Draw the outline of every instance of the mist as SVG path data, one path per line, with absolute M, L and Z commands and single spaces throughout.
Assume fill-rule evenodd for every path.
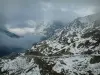
M 0 29 L 6 30 L 23 37 L 19 38 L 14 38 L 10 37 L 4 33 L 0 32 L 0 46 L 13 47 L 18 47 L 25 49 L 25 50 L 31 48 L 33 43 L 39 42 L 43 35 L 38 34 L 34 34 L 38 32 L 37 30 L 38 30 L 39 25 L 36 24 L 43 21 L 47 23 L 49 22 L 53 22 L 54 20 L 58 20 L 63 22 L 67 24 L 68 23 L 74 20 L 75 18 L 80 17 L 81 17 L 93 14 L 100 12 L 100 0 L 68 0 L 0 0 Z
M 33 44 L 40 41 L 40 40 L 42 36 L 43 35 L 38 35 L 30 34 L 28 35 L 29 34 L 22 36 L 24 37 L 22 37 L 18 35 L 20 38 L 16 38 L 8 36 L 6 32 L 5 31 L 9 32 L 10 33 L 6 26 L 6 21 L 7 23 L 6 17 L 2 14 L 0 12 L 0 56 L 4 55 L 9 54 L 12 52 L 21 52 L 31 48 L 32 47 L 32 43 Z M 16 49 L 17 48 L 19 49 Z

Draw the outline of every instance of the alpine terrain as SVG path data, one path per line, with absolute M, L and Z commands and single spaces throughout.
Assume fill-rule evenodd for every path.
M 46 34 L 50 34 L 48 36 L 50 35 L 50 38 L 46 40 L 44 40 L 38 43 L 34 44 L 32 48 L 26 51 L 25 53 L 11 54 L 8 56 L 7 56 L 0 58 L 0 75 L 100 75 L 100 16 L 97 15 L 100 15 L 99 13 L 97 14 L 95 14 L 83 17 L 80 17 L 76 19 L 67 25 L 62 27 L 63 28 L 59 29 L 59 26 L 60 23 L 56 23 L 58 26 L 58 27 L 52 27 L 57 30 L 51 34 L 51 29 L 48 29 L 48 33 Z

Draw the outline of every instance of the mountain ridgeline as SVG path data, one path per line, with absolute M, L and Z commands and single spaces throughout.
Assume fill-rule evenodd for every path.
M 58 32 L 53 36 L 50 39 L 43 41 L 36 45 L 32 47 L 33 48 L 29 51 L 37 51 L 44 55 L 64 55 L 64 53 L 74 54 L 87 54 L 85 53 L 93 54 L 97 53 L 98 55 L 99 50 L 100 36 L 99 38 L 100 34 L 100 24 L 98 18 L 96 20 L 90 19 L 95 17 L 90 17 L 95 15 L 88 15 L 90 16 L 82 17 L 76 19 L 68 25 Z M 61 53 L 62 51 L 63 53 Z M 89 51 L 91 52 L 88 52 Z
M 21 37 L 17 35 L 4 29 L 0 29 L 0 33 L 3 33 L 8 36 L 14 38 L 19 38 Z
M 3 34 L 1 35 L 0 36 L 0 57 L 6 55 L 10 54 L 14 49 L 15 51 L 19 50 L 17 51 L 22 50 L 22 48 L 14 47 L 10 47 L 6 46 L 3 44 L 2 43 L 3 41 L 1 40 L 5 37 L 2 37 L 2 35 L 6 36 L 10 38 L 14 38 L 17 39 L 21 37 L 13 33 L 8 31 L 5 29 L 0 29 L 0 34 Z M 6 40 L 6 39 L 5 38 L 5 40 Z
M 25 52 L 26 53 L 19 53 L 19 55 L 18 56 L 14 56 L 14 58 L 12 59 L 8 57 L 4 57 L 0 59 L 0 74 L 3 75 L 100 75 L 100 18 L 99 16 L 100 14 L 95 14 L 87 16 L 83 17 L 80 17 L 76 19 L 67 25 L 65 26 L 60 26 L 63 24 L 61 23 L 57 23 L 55 24 L 59 26 L 53 27 L 51 28 L 54 29 L 53 33 L 51 33 L 50 28 L 46 29 L 48 30 L 48 37 L 50 34 L 50 38 L 48 39 L 33 45 L 33 47 Z M 61 27 L 61 30 L 60 28 Z M 52 35 L 54 36 L 51 36 Z

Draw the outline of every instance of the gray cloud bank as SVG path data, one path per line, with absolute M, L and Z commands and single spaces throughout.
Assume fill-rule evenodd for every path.
M 5 32 L 6 30 L 7 32 L 8 31 L 6 27 L 5 28 L 6 20 L 6 19 L 4 15 L 2 14 L 0 14 L 0 56 L 5 55 L 11 52 L 17 52 L 19 51 L 15 51 L 18 50 L 17 48 L 19 48 L 23 50 L 25 50 L 31 48 L 32 44 L 41 40 L 39 39 L 43 36 L 38 35 L 34 35 L 32 34 L 30 35 L 26 34 L 28 35 L 24 35 L 24 37 L 18 38 L 11 37 L 6 34 L 10 34 Z M 5 31 L 1 31 L 4 30 L 5 30 Z M 16 48 L 16 50 L 14 49 Z
M 68 22 L 74 19 L 79 16 L 87 15 L 93 13 L 99 12 L 100 10 L 100 0 L 0 0 L 0 12 L 5 15 L 5 16 L 7 19 L 7 23 L 10 23 L 12 27 L 22 27 L 26 26 L 23 22 L 30 19 L 33 20 L 37 21 L 46 20 L 60 20 Z
M 93 13 L 99 12 L 100 10 L 100 0 L 0 0 L 0 12 L 5 15 L 6 19 L 7 17 L 7 22 L 11 24 L 12 27 L 19 27 L 23 26 L 24 28 L 23 22 L 30 19 L 33 20 L 37 21 L 46 20 L 60 20 L 68 22 L 74 19 L 79 16 L 87 15 Z

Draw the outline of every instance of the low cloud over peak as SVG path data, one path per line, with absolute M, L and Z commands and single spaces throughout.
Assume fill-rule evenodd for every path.
M 68 23 L 75 19 L 75 18 L 80 17 L 86 16 L 89 15 L 100 12 L 100 0 L 0 0 L 0 29 L 3 29 L 19 35 L 21 36 L 25 36 L 23 38 L 19 38 L 19 39 L 12 38 L 2 33 L 0 33 L 0 38 L 3 38 L 1 39 L 0 40 L 0 45 L 8 45 L 12 46 L 12 45 L 16 46 L 27 47 L 27 48 L 31 46 L 28 46 L 32 44 L 32 43 L 40 41 L 40 38 L 44 35 L 41 35 L 41 32 L 42 32 L 45 27 L 45 25 L 48 24 L 47 26 L 49 25 L 48 22 L 52 22 L 56 20 L 61 21 L 65 23 Z M 36 35 L 36 33 L 40 33 L 40 34 Z M 45 24 L 43 24 L 44 22 Z

